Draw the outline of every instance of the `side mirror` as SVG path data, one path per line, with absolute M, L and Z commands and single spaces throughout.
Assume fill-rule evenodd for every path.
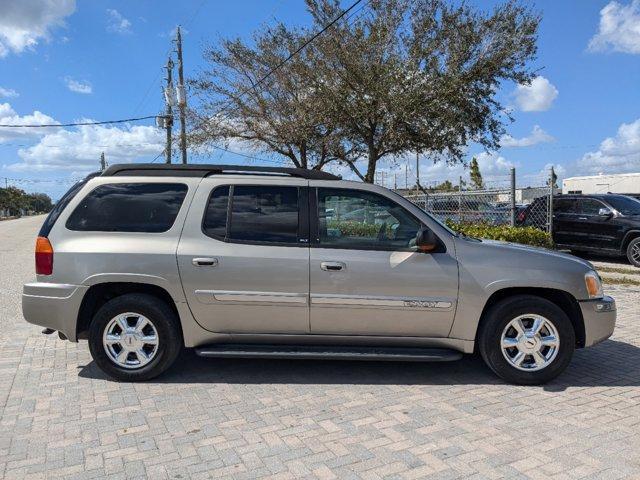
M 438 245 L 438 240 L 434 233 L 429 229 L 422 227 L 417 233 L 415 241 L 415 245 L 418 251 L 426 253 L 434 251 Z
M 600 216 L 609 218 L 610 217 L 613 215 L 613 211 L 611 209 L 607 208 L 600 208 L 598 214 Z

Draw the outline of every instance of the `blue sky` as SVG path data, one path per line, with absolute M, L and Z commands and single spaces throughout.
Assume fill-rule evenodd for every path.
M 291 24 L 305 24 L 309 20 L 302 0 L 238 0 L 233 2 L 193 0 L 177 2 L 140 1 L 6 0 L 0 3 L 0 123 L 66 123 L 84 119 L 107 120 L 158 114 L 162 110 L 161 82 L 173 28 L 180 23 L 184 28 L 186 76 L 197 73 L 202 67 L 202 45 L 230 36 L 249 37 L 254 29 L 275 18 Z M 563 1 L 539 0 L 530 4 L 542 13 L 538 58 L 534 63 L 540 77 L 530 86 L 505 85 L 499 96 L 514 112 L 515 122 L 509 126 L 501 151 L 488 153 L 471 144 L 468 155 L 478 157 L 485 177 L 502 182 L 511 166 L 516 166 L 520 183 L 542 183 L 547 167 L 555 165 L 561 176 L 605 172 L 640 171 L 640 0 L 600 1 Z M 8 182 L 29 191 L 44 191 L 56 198 L 68 187 L 69 181 L 98 167 L 99 152 L 104 150 L 109 162 L 153 160 L 163 149 L 162 134 L 149 121 L 116 126 L 37 130 L 0 129 L 0 177 L 10 178 Z M 427 157 L 420 162 L 422 183 L 456 178 L 466 171 L 458 166 L 433 165 Z M 242 157 L 214 152 L 209 156 L 197 156 L 193 160 L 232 163 L 246 163 Z M 380 168 L 398 176 L 404 184 L 404 158 L 382 164 Z M 490 3 L 476 0 L 481 9 Z M 260 158 L 275 159 L 259 152 Z M 411 161 L 410 176 L 416 174 Z

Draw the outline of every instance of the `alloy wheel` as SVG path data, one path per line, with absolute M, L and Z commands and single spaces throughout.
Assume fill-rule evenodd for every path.
M 153 323 L 145 316 L 137 313 L 127 312 L 118 315 L 110 320 L 104 331 L 103 338 L 103 346 L 109 359 L 118 366 L 129 369 L 141 368 L 151 362 L 156 355 L 158 350 L 159 340 L 157 330 Z
M 524 371 L 537 371 L 545 368 L 556 358 L 560 345 L 560 340 L 557 329 L 549 319 L 537 314 L 525 314 L 512 319 L 503 330 L 500 341 L 502 354 L 512 367 Z

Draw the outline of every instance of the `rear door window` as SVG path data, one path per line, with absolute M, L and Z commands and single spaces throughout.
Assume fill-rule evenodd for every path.
M 305 222 L 301 217 L 304 210 L 300 208 L 300 191 L 299 187 L 260 185 L 235 185 L 215 188 L 211 194 L 203 220 L 203 232 L 210 237 L 231 242 L 265 244 L 295 244 L 306 243 Z
M 571 214 L 576 213 L 575 200 L 571 199 L 554 199 L 553 209 L 554 213 L 567 214 Z
M 171 229 L 186 195 L 187 189 L 186 184 L 172 183 L 120 183 L 102 185 L 89 192 L 76 208 L 67 220 L 66 226 L 69 230 L 80 231 L 131 232 L 160 233 Z
M 299 240 L 299 219 L 298 188 L 285 186 L 254 186 L 236 185 L 233 189 L 228 239 L 232 241 L 244 241 L 266 243 L 284 243 L 297 244 Z

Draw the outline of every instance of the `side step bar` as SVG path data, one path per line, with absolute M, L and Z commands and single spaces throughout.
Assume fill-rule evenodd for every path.
M 201 347 L 195 349 L 196 354 L 201 357 L 224 358 L 248 358 L 303 359 L 344 360 L 379 361 L 432 362 L 454 361 L 462 358 L 462 353 L 454 350 L 438 348 L 369 347 L 321 346 L 260 345 L 224 344 L 215 344 Z

